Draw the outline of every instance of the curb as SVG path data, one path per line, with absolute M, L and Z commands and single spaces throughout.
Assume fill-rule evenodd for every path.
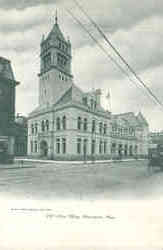
M 16 161 L 20 162 L 18 161 L 29 162 L 35 163 L 52 164 L 89 164 L 106 163 L 117 163 L 121 162 L 138 161 L 143 161 L 147 159 L 131 159 L 115 160 L 108 160 L 104 161 L 100 160 L 94 161 L 85 161 L 87 162 L 81 161 L 59 161 L 45 160 L 29 159 L 23 158 L 25 159 L 20 159 L 16 158 L 15 161 L 16 163 Z

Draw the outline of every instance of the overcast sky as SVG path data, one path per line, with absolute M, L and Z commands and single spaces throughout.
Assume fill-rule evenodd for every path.
M 66 37 L 69 36 L 72 44 L 73 52 L 73 73 L 75 83 L 81 88 L 86 91 L 96 88 L 101 88 L 103 92 L 102 102 L 105 108 L 107 104 L 105 98 L 108 88 L 111 92 L 111 108 L 113 113 L 127 112 L 132 111 L 136 113 L 142 111 L 148 122 L 151 130 L 159 130 L 163 129 L 163 112 L 144 92 L 129 81 L 123 74 L 104 54 L 90 38 L 74 21 L 64 10 L 66 6 L 74 12 L 80 19 L 93 33 L 101 44 L 103 44 L 109 53 L 113 54 L 110 48 L 105 44 L 103 40 L 75 6 L 73 0 L 43 0 L 0 0 L 0 56 L 3 56 L 11 60 L 16 80 L 20 81 L 21 85 L 17 87 L 16 112 L 26 115 L 32 111 L 38 104 L 38 85 L 39 61 L 40 43 L 42 34 L 47 35 L 54 23 L 55 10 L 58 9 L 58 21 L 61 29 Z M 163 87 L 162 83 L 163 75 L 163 0 L 141 0 L 141 4 L 136 4 L 136 1 L 130 0 L 80 0 L 80 2 L 87 11 L 92 17 L 102 28 L 107 36 L 144 81 L 163 103 Z

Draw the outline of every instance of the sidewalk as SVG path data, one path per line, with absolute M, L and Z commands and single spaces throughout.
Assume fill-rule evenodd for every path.
M 20 169 L 31 168 L 35 168 L 35 166 L 31 165 L 22 165 L 19 163 L 15 164 L 17 163 L 12 163 L 14 164 L 0 164 L 0 170 L 4 170 L 15 169 Z
M 89 161 L 83 162 L 85 161 L 63 161 L 47 160 L 34 159 L 24 158 L 15 158 L 15 162 L 19 162 L 21 161 L 26 162 L 37 163 L 52 164 L 56 163 L 54 164 L 88 164 L 101 163 L 105 163 L 120 162 L 137 161 L 142 161 L 146 159 L 130 159 L 132 158 L 128 159 L 114 160 L 103 160 Z

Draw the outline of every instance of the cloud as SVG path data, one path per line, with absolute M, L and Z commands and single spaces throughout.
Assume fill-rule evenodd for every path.
M 42 34 L 47 34 L 51 29 L 54 21 L 52 20 L 56 7 L 59 7 L 58 22 L 66 38 L 68 34 L 72 43 L 73 55 L 72 61 L 75 83 L 84 90 L 88 91 L 93 87 L 102 88 L 104 94 L 110 87 L 112 98 L 112 110 L 117 113 L 132 111 L 137 112 L 141 109 L 149 121 L 151 128 L 161 128 L 163 121 L 161 113 L 152 101 L 133 85 L 129 81 L 123 74 L 106 56 L 82 29 L 65 13 L 64 9 L 67 5 L 80 20 L 85 23 L 86 27 L 91 30 L 101 44 L 104 45 L 108 52 L 113 55 L 112 51 L 99 35 L 90 25 L 77 9 L 72 1 L 36 1 L 1 1 L 0 20 L 0 55 L 10 59 L 13 66 L 16 79 L 22 83 L 17 88 L 17 112 L 28 113 L 38 104 L 38 82 L 39 64 L 40 42 Z M 157 96 L 161 100 L 163 100 L 162 82 L 163 76 L 162 70 L 163 64 L 163 51 L 162 42 L 163 32 L 161 28 L 163 25 L 163 18 L 162 14 L 163 4 L 163 0 L 142 0 L 141 4 L 137 4 L 130 0 L 95 0 L 89 1 L 83 0 L 81 2 L 87 11 L 93 18 L 103 29 L 105 33 L 111 40 L 128 62 L 136 71 Z M 103 103 L 106 108 L 106 102 L 103 97 Z
M 5 11 L 1 9 L 0 12 L 0 32 L 5 34 L 6 33 L 22 32 L 22 33 L 28 30 L 30 30 L 38 26 L 47 25 L 48 25 L 48 23 L 52 22 L 52 12 L 50 7 L 49 5 L 46 9 L 42 6 L 38 6 L 36 7 L 32 7 L 25 9 L 21 11 L 16 9 L 10 9 L 12 10 Z M 49 18 L 46 17 L 49 16 Z
M 2 0 L 0 1 L 1 5 L 1 9 L 9 10 L 10 9 L 16 9 L 20 10 L 35 6 L 42 5 L 46 5 L 53 4 L 54 2 L 54 0 L 27 0 L 29 1 L 25 0 L 11 0 L 13 1 L 7 0 Z M 56 3 L 60 1 L 60 2 L 63 0 L 55 0 L 55 4 Z
M 113 33 L 116 31 L 120 29 L 130 29 L 131 27 L 145 19 L 149 18 L 153 16 L 162 16 L 163 3 L 162 0 L 142 0 L 140 5 L 134 2 L 135 1 L 127 0 L 101 0 L 103 1 L 96 0 L 92 1 L 82 0 L 80 3 L 91 17 L 99 24 L 104 28 L 106 33 L 107 32 Z M 73 12 L 77 11 L 78 10 L 73 8 Z M 73 0 L 72 3 L 73 5 Z

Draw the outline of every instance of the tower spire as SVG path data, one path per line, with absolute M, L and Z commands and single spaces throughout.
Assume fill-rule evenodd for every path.
M 56 9 L 55 18 L 55 24 L 58 24 L 58 20 L 57 11 Z

